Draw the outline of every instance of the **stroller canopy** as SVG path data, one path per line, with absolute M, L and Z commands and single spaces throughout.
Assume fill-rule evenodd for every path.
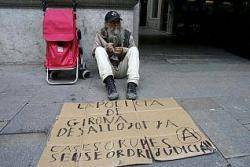
M 74 14 L 72 9 L 47 9 L 44 16 L 43 25 L 43 36 L 46 41 L 69 41 L 73 40 L 76 34 L 76 29 L 74 19 Z

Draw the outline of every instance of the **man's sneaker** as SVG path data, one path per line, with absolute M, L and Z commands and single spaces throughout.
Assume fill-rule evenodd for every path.
M 134 82 L 129 82 L 127 85 L 127 99 L 131 100 L 135 100 L 137 98 L 137 94 L 136 90 L 137 84 L 133 83 Z
M 109 75 L 111 76 L 109 76 L 104 79 L 104 83 L 106 84 L 106 88 L 108 93 L 108 99 L 110 100 L 114 100 L 118 99 L 119 95 L 116 90 L 116 86 L 115 85 L 113 76 Z

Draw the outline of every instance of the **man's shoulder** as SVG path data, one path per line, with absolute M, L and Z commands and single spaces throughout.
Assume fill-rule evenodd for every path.
M 107 38 L 108 34 L 106 28 L 104 27 L 100 29 L 97 33 L 98 34 L 103 38 L 105 38 L 103 39 Z
M 127 35 L 128 39 L 130 37 L 132 33 L 127 29 L 124 29 L 124 33 L 126 37 Z
M 130 33 L 131 35 L 131 31 L 127 29 L 124 29 L 125 34 L 126 33 Z

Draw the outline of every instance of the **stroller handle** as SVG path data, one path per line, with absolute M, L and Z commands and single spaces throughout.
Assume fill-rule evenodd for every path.
M 48 0 L 42 0 L 42 7 L 44 12 L 45 12 L 47 7 L 48 7 Z M 72 4 L 73 11 L 76 12 L 77 3 L 76 0 L 71 0 Z

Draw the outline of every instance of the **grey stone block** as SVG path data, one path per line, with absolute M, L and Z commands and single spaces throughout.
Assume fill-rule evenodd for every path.
M 219 63 L 197 64 L 193 63 L 187 64 L 177 64 L 175 65 L 164 62 L 164 54 L 154 57 L 151 56 L 147 57 L 143 56 L 141 64 L 141 79 L 140 84 L 145 88 L 146 93 L 142 92 L 144 97 L 148 97 L 152 96 L 154 91 L 156 95 L 170 97 L 189 98 L 192 97 L 204 97 L 233 96 L 249 96 L 249 92 L 245 90 L 249 90 L 250 75 L 248 71 L 249 71 L 249 65 L 246 63 L 240 63 L 240 65 L 236 64 L 224 63 L 223 62 Z M 150 50 L 148 54 L 153 54 Z M 245 71 L 241 66 L 241 65 L 245 67 Z M 232 58 L 231 61 L 235 61 Z M 169 54 L 165 54 L 166 56 Z
M 238 156 L 242 156 L 249 155 L 250 153 L 250 147 L 248 147 L 250 144 L 250 135 L 249 131 L 233 118 L 232 118 L 230 114 L 223 110 L 215 109 L 217 110 L 187 110 L 187 111 L 191 116 L 196 123 L 205 133 L 212 141 L 223 155 L 224 157 L 229 158 Z
M 245 124 L 244 127 L 246 127 L 250 132 L 250 124 Z
M 88 79 L 84 80 L 79 80 L 76 84 L 72 85 L 58 85 L 54 86 L 52 85 L 44 84 L 37 93 L 36 96 L 35 94 L 31 100 L 31 103 L 40 103 L 46 104 L 53 103 L 70 102 L 75 101 L 73 102 L 80 101 L 81 101 L 84 96 L 86 96 L 87 93 L 89 88 L 91 79 Z
M 2 74 L 2 78 L 4 82 L 5 81 L 10 85 L 40 85 L 45 84 L 41 81 L 44 81 L 45 77 L 45 70 L 42 64 L 40 65 L 32 65 L 26 64 L 28 65 L 17 65 L 13 66 L 9 65 L 1 65 L 0 69 L 5 72 Z M 13 82 L 13 78 L 14 79 L 19 82 Z
M 0 131 L 9 123 L 7 121 L 0 121 Z
M 223 109 L 216 101 L 211 98 L 207 97 L 203 98 L 193 98 L 181 99 L 177 99 L 177 100 L 179 103 L 180 104 L 185 108 L 183 109 L 190 110 L 210 110 L 212 111 L 218 109 Z
M 5 72 L 1 74 L 1 83 L 0 94 L 0 98 L 6 98 L 6 96 L 14 96 L 31 97 L 35 94 L 36 94 L 39 89 L 41 85 L 45 84 L 45 74 L 44 70 L 41 66 L 33 65 L 27 65 L 21 66 L 16 65 L 18 66 L 0 66 L 0 69 Z
M 151 165 L 137 165 L 140 167 L 166 167 L 164 166 L 173 167 L 184 167 L 182 166 L 189 167 L 226 167 L 228 163 L 227 164 L 226 160 L 217 153 L 213 153 L 213 154 L 201 156 L 194 157 L 181 159 L 177 160 L 161 162 L 155 162 Z M 135 167 L 137 167 L 136 165 Z
M 40 133 L 36 133 L 32 134 L 25 134 L 5 135 L 0 135 L 0 157 L 1 167 L 19 167 L 36 166 L 36 164 L 39 159 L 45 144 L 47 136 L 44 134 Z
M 38 132 L 44 132 L 48 133 L 54 122 L 57 115 L 59 114 L 62 104 L 60 103 L 49 104 L 45 103 L 44 104 L 40 103 L 42 104 L 29 104 L 16 116 L 9 123 L 1 132 L 1 134 L 23 133 Z
M 164 97 L 173 97 L 184 98 L 207 97 L 226 96 L 230 96 L 233 94 L 236 96 L 248 95 L 247 86 L 248 79 L 238 77 L 239 80 L 243 81 L 240 85 L 236 83 L 236 79 L 232 79 L 235 81 L 229 81 L 230 83 L 226 80 L 230 80 L 234 77 L 222 79 L 221 76 L 215 77 L 211 76 L 214 74 L 202 73 L 198 74 L 176 73 L 169 74 L 170 72 L 163 71 L 161 72 L 158 66 L 156 69 L 159 69 L 159 71 L 154 73 L 155 72 L 143 73 L 141 76 L 140 87 L 144 89 L 144 91 L 140 93 L 145 97 L 155 96 Z M 147 67 L 155 70 L 155 67 Z M 237 78 L 236 76 L 233 78 Z
M 12 86 L 13 85 L 9 86 L 4 90 L 0 93 L 0 99 L 3 99 L 7 97 L 22 97 L 30 99 L 33 95 L 37 94 L 37 93 L 40 88 L 40 86 L 30 85 L 14 85 Z
M 216 100 L 219 103 L 225 108 L 227 112 L 233 116 L 231 117 L 233 117 L 242 124 L 246 124 L 250 123 L 250 97 L 240 97 L 231 96 L 227 97 L 217 97 Z
M 1 95 L 0 100 L 0 107 L 1 105 L 0 112 L 0 120 L 3 121 L 3 120 L 8 121 L 12 119 L 28 102 L 29 100 L 29 98 L 20 96 L 12 96 L 2 97 Z
M 233 167 L 249 167 L 250 161 L 250 155 L 242 157 L 237 157 L 228 159 L 228 161 L 232 166 Z

